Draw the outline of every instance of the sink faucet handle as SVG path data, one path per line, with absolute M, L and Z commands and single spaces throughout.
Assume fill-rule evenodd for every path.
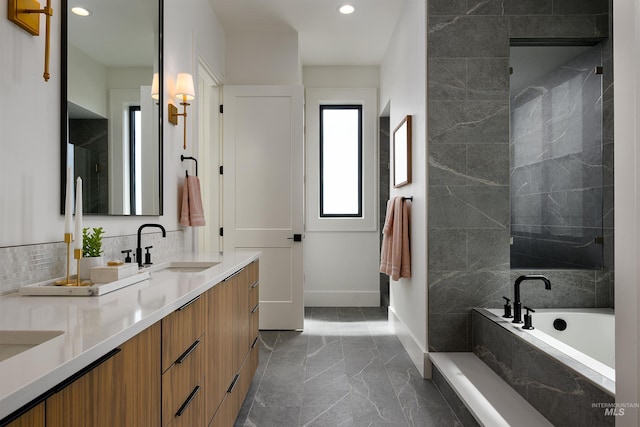
M 535 328 L 532 325 L 532 317 L 530 313 L 531 312 L 535 312 L 535 310 L 525 306 L 522 307 L 526 310 L 526 312 L 524 316 L 524 324 L 523 329 L 531 330 Z
M 126 250 L 122 250 L 121 253 L 126 254 L 125 261 L 125 263 L 130 263 L 132 262 L 131 255 L 132 250 L 130 249 Z
M 506 302 L 504 305 L 504 315 L 501 317 L 506 318 L 513 318 L 511 311 L 510 299 L 506 297 L 503 296 L 503 300 L 504 298 Z
M 152 246 L 146 246 L 145 249 L 146 250 L 145 257 L 145 265 L 150 265 L 152 264 L 151 259 L 150 249 L 154 247 Z

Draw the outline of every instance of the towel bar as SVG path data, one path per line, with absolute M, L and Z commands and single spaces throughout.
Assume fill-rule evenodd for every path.
M 181 161 L 188 160 L 193 160 L 195 163 L 195 175 L 198 176 L 198 164 L 197 159 L 196 159 L 193 157 L 181 155 Z M 188 171 L 185 171 L 186 176 L 188 176 Z

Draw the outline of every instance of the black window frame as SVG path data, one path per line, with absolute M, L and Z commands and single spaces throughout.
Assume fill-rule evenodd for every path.
M 363 218 L 363 105 L 359 104 L 321 104 L 319 108 L 319 161 L 320 165 L 319 174 L 320 191 L 319 196 L 319 213 L 321 218 Z M 324 134 L 324 123 L 323 114 L 325 110 L 356 110 L 358 113 L 358 213 L 324 213 L 324 157 L 323 152 Z

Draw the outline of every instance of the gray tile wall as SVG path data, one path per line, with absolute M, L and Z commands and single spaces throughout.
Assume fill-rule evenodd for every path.
M 63 277 L 66 273 L 66 258 L 65 253 L 66 245 L 61 242 L 9 247 L 0 247 L 0 295 L 16 292 L 20 286 L 32 283 L 36 283 L 56 278 Z M 167 232 L 166 238 L 162 238 L 160 233 L 144 233 L 143 244 L 147 246 L 152 245 L 152 261 L 156 263 L 165 261 L 173 255 L 184 251 L 184 234 L 181 230 L 173 232 Z M 104 260 L 125 259 L 121 251 L 127 249 L 135 249 L 137 245 L 137 235 L 126 235 L 125 236 L 107 237 L 103 239 Z M 75 266 L 73 258 L 71 265 L 72 274 L 75 274 Z
M 509 217 L 509 52 L 510 38 L 551 38 L 555 37 L 594 38 L 608 37 L 608 0 L 429 0 L 427 45 L 428 77 L 429 210 L 428 214 L 429 276 L 429 347 L 431 351 L 469 351 L 471 347 L 470 328 L 470 311 L 472 307 L 499 307 L 502 303 L 501 296 L 510 296 Z M 611 101 L 611 91 L 607 90 L 604 97 L 603 108 Z

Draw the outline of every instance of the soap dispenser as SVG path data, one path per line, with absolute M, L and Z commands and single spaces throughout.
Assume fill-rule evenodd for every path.
M 504 306 L 504 315 L 501 317 L 506 318 L 513 318 L 512 312 L 511 310 L 512 308 L 510 304 L 510 299 L 506 297 L 503 296 L 503 297 L 506 301 L 505 305 Z
M 532 325 L 532 317 L 529 312 L 534 312 L 536 311 L 528 307 L 524 306 L 523 308 L 527 311 L 526 312 L 524 316 L 524 326 L 521 328 L 529 330 L 535 329 Z

